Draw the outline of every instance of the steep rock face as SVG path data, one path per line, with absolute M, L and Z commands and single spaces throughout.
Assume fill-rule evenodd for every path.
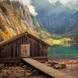
M 29 32 L 35 33 L 37 31 L 33 29 L 35 28 L 33 27 L 35 27 L 33 23 L 31 15 L 28 8 L 27 7 L 22 5 L 23 4 L 18 3 L 20 2 L 16 0 L 15 1 L 13 0 L 10 2 L 6 2 L 8 1 L 10 0 L 8 0 L 3 2 L 1 0 L 0 5 L 0 39 L 3 40 L 7 39 L 14 36 L 15 35 L 28 31 Z
M 77 12 L 73 14 L 63 25 L 62 29 L 64 29 L 63 32 L 64 33 L 68 33 L 68 35 L 66 34 L 68 36 L 72 37 L 77 36 L 78 28 L 78 12 Z M 61 27 L 59 30 L 60 32 Z
M 5 40 L 9 38 L 14 37 L 16 35 L 20 34 L 24 32 L 30 32 L 28 33 L 32 34 L 37 37 L 41 39 L 50 44 L 52 44 L 53 40 L 51 34 L 44 29 L 40 26 L 38 21 L 37 20 L 36 16 L 32 16 L 32 15 L 29 10 L 28 7 L 23 5 L 21 1 L 20 3 L 21 0 L 2 0 L 0 3 L 0 41 Z
M 7 1 L 11 6 L 13 9 L 19 10 L 21 17 L 21 25 L 23 22 L 23 25 L 26 24 L 25 26 L 29 27 L 30 29 L 29 30 L 34 27 L 31 26 L 35 26 L 33 24 L 33 19 L 32 21 L 31 15 L 27 6 L 23 5 L 24 4 L 20 1 L 22 0 L 6 0 L 5 3 Z M 29 25 L 30 26 L 28 26 L 28 25 Z
M 38 11 L 38 16 L 37 17 L 39 22 L 42 27 L 46 28 L 49 32 L 54 33 L 58 33 L 56 34 L 61 33 L 65 33 L 63 32 L 64 30 L 63 24 L 72 16 L 72 14 L 76 12 L 74 9 L 71 9 L 66 6 L 65 6 L 61 3 L 58 1 L 54 4 L 50 4 L 48 0 L 33 0 L 32 3 L 36 8 L 37 13 Z M 60 29 L 61 27 L 61 31 Z
M 66 22 L 65 27 L 66 25 L 66 32 L 78 30 L 78 12 L 77 12 L 73 14 L 70 19 Z

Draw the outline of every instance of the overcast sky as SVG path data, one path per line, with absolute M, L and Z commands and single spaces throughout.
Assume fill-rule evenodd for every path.
M 59 1 L 64 4 L 70 3 L 75 4 L 77 4 L 78 2 L 78 0 L 49 0 L 50 3 L 56 3 L 54 2 Z
M 63 4 L 71 8 L 76 9 L 78 10 L 78 0 L 47 0 L 52 4 L 58 1 L 59 1 Z M 34 0 L 23 0 L 23 3 L 28 6 L 29 9 L 32 15 L 36 16 L 38 14 L 35 10 L 35 8 L 32 4 L 32 1 Z
M 35 10 L 35 8 L 32 4 L 32 0 L 23 0 L 23 3 L 28 6 L 29 9 L 31 14 L 34 16 L 36 16 L 38 14 Z

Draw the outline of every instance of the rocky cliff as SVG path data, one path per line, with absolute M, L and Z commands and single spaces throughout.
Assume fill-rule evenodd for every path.
M 20 0 L 1 0 L 0 3 L 0 41 L 5 40 L 9 38 L 13 37 L 24 32 L 28 32 L 32 34 L 45 41 L 46 42 L 50 43 L 51 45 L 53 40 L 52 38 L 51 40 L 51 34 L 46 31 L 44 30 L 46 29 L 41 28 L 36 18 L 36 16 L 33 16 L 30 12 L 28 7 L 23 5 L 23 3 L 19 1 L 22 1 Z
M 36 32 L 37 33 L 35 29 L 35 24 L 34 26 L 33 21 L 30 13 L 28 8 L 26 7 L 28 6 L 24 6 L 18 1 L 20 0 L 12 0 L 10 3 L 9 0 L 5 1 L 5 0 L 1 1 L 0 2 L 0 39 L 3 40 L 7 39 L 16 35 L 27 31 L 30 32 L 35 33 Z
M 37 18 L 41 26 L 47 29 L 50 33 L 54 33 L 61 34 L 65 33 L 65 28 L 67 28 L 63 25 L 68 21 L 66 20 L 70 20 L 68 19 L 77 11 L 73 9 L 72 9 L 67 6 L 66 6 L 59 1 L 55 1 L 57 2 L 51 4 L 51 2 L 50 4 L 48 0 L 32 0 L 32 4 L 34 5 L 36 10 L 38 14 Z

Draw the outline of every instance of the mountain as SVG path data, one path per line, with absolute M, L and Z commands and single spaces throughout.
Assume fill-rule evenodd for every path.
M 40 27 L 39 22 L 37 20 L 36 16 L 32 16 L 32 15 L 29 10 L 29 8 L 25 5 L 22 4 L 21 0 L 3 0 L 1 1 L 0 2 L 0 41 L 6 40 L 19 34 L 26 32 L 28 32 L 33 35 L 43 40 L 48 43 L 52 44 L 52 40 L 53 40 L 50 33 L 45 30 L 44 28 Z
M 63 37 L 71 37 L 74 41 L 78 42 L 78 12 L 75 13 L 71 16 L 69 20 L 67 20 L 67 23 L 66 21 L 64 25 L 65 27 L 65 34 L 63 34 Z
M 65 24 L 66 28 L 66 32 L 70 32 L 73 31 L 78 30 L 78 12 L 74 13 L 71 17 Z
M 61 33 L 65 33 L 62 31 L 64 31 L 64 27 L 62 27 L 65 22 L 77 11 L 73 9 L 71 9 L 65 6 L 61 3 L 58 1 L 54 4 L 50 4 L 48 0 L 41 0 L 43 1 L 39 0 L 33 0 L 32 3 L 35 7 L 37 12 L 38 12 L 38 14 L 37 18 L 41 26 L 45 28 L 50 32 L 53 33 L 58 33 L 56 34 Z M 63 29 L 59 29 L 62 28 L 63 28 Z
M 28 30 L 34 32 L 32 31 L 36 31 L 34 29 L 34 25 L 32 20 L 31 15 L 28 8 L 25 6 L 24 6 L 17 1 L 13 1 L 13 0 L 9 3 L 10 2 L 0 2 L 0 35 L 2 39 L 3 40 L 14 36 L 24 32 Z
M 77 32 L 78 34 L 78 12 L 75 13 L 63 24 L 64 30 L 65 35 L 70 37 L 74 37 L 78 36 Z M 60 32 L 61 27 L 59 30 Z M 63 29 L 63 28 L 62 27 L 62 29 Z
M 64 36 L 71 37 L 72 38 L 76 38 L 74 39 L 78 38 L 78 12 L 77 12 L 73 14 L 68 21 L 64 24 L 65 28 L 65 32 Z

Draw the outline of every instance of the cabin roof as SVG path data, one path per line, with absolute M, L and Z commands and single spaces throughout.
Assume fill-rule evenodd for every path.
M 11 42 L 12 42 L 26 35 L 26 36 L 30 36 L 29 37 L 34 39 L 45 45 L 47 45 L 49 48 L 50 45 L 42 40 L 34 36 L 27 32 L 20 34 L 12 38 L 5 40 L 1 42 L 0 41 L 0 46 L 3 46 L 10 43 Z

